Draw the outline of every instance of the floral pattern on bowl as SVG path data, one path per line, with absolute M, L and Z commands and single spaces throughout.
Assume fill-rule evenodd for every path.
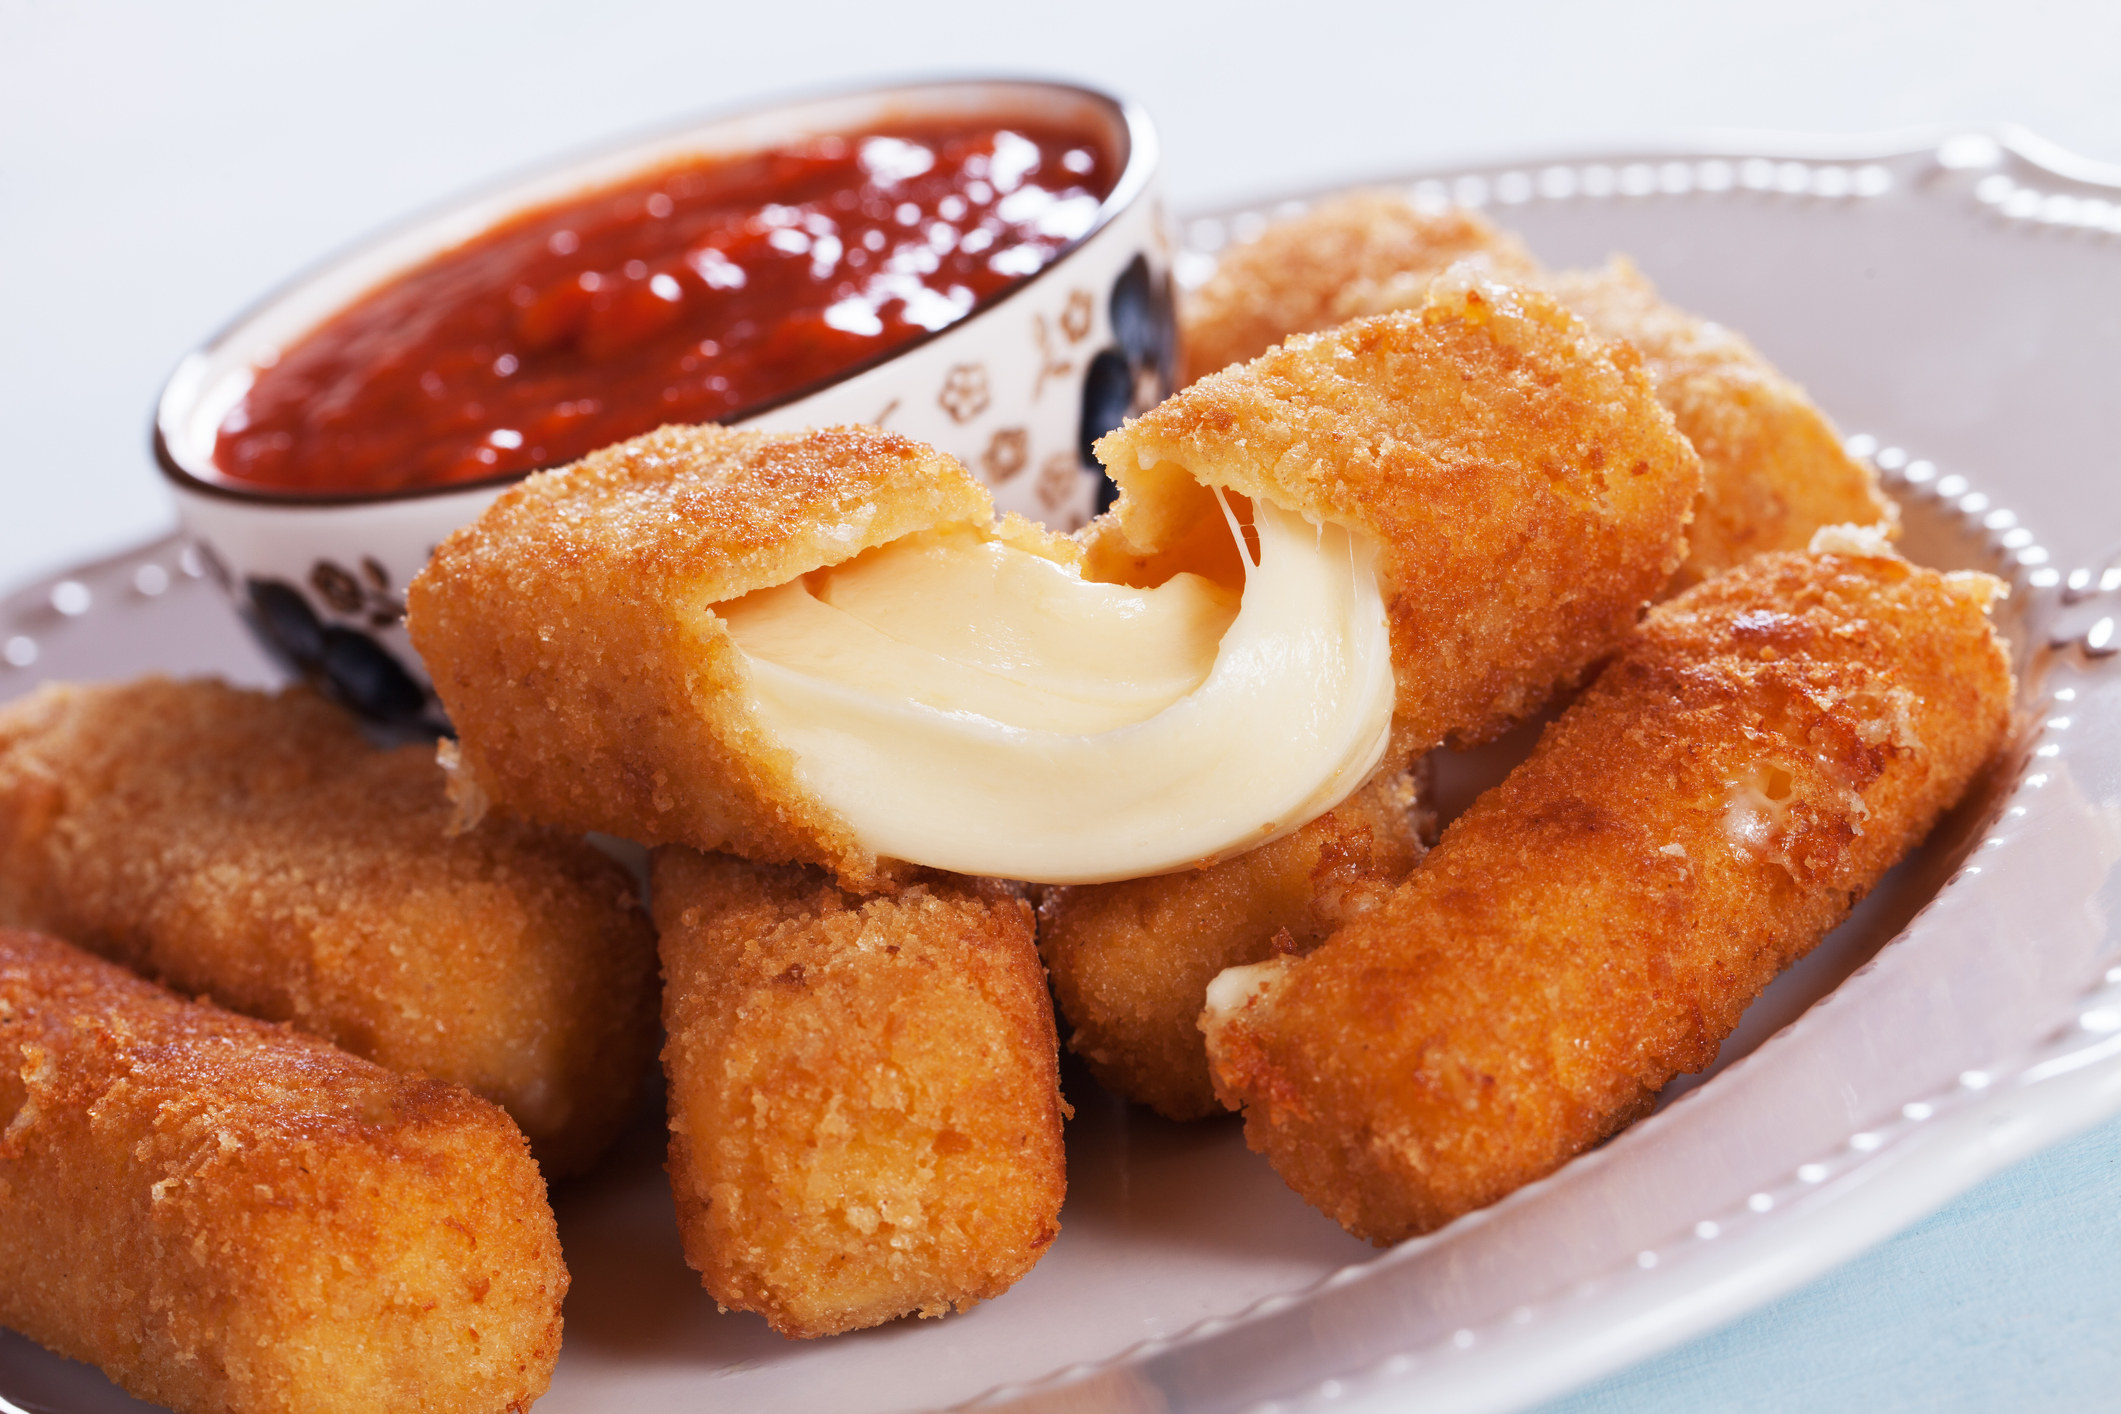
M 165 388 L 156 415 L 156 446 L 187 532 L 220 563 L 236 610 L 276 657 L 295 666 L 375 723 L 397 725 L 434 714 L 426 676 L 402 628 L 402 593 L 441 538 L 473 519 L 515 479 L 381 496 L 281 497 L 231 489 L 212 473 L 213 435 L 258 366 L 367 289 L 513 212 L 701 151 L 727 150 L 732 130 L 754 147 L 807 131 L 851 131 L 891 117 L 1015 115 L 1098 132 L 1124 158 L 1119 179 L 1090 230 L 1044 267 L 955 322 L 901 348 L 894 356 L 735 423 L 777 431 L 856 422 L 877 425 L 928 442 L 953 455 L 991 488 L 998 508 L 1071 530 L 1095 514 L 1105 480 L 1086 455 L 1088 441 L 1165 394 L 1173 365 L 1170 305 L 1172 242 L 1160 196 L 1156 137 L 1142 113 L 1087 89 L 1039 83 L 941 83 L 846 95 L 684 128 L 542 174 L 390 234 L 286 288 L 181 363 Z

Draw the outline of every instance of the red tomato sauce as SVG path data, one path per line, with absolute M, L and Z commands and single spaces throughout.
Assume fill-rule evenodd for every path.
M 286 492 L 343 493 L 444 485 L 554 465 L 663 424 L 731 420 L 949 323 L 1043 266 L 1090 225 L 1117 177 L 1110 154 L 1081 133 L 1012 127 L 902 127 L 737 157 L 688 162 L 516 217 L 367 294 L 265 366 L 218 432 L 214 463 L 230 481 Z

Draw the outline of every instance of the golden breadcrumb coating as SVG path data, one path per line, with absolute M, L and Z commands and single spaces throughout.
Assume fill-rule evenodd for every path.
M 797 784 L 794 755 L 771 738 L 749 705 L 747 660 L 709 605 L 790 581 L 926 527 L 992 521 L 988 494 L 955 460 L 911 440 L 868 427 L 770 433 L 673 426 L 601 450 L 566 468 L 529 477 L 441 546 L 408 593 L 408 628 L 458 732 L 468 795 L 529 819 L 656 844 L 732 849 L 750 857 L 826 864 L 851 885 L 877 882 L 881 867 L 843 821 Z
M 912 1312 L 935 1317 L 1000 1294 L 1029 1270 L 1056 1237 L 1065 1179 L 1054 1023 L 1026 902 L 993 882 L 924 874 L 893 897 L 852 897 L 814 868 L 762 865 L 666 847 L 655 853 L 653 888 L 664 966 L 671 1142 L 669 1166 L 686 1257 L 722 1306 L 759 1312 L 784 1336 L 809 1337 L 868 1327 Z
M 1659 396 L 1702 459 L 1705 482 L 1689 533 L 1690 553 L 1673 586 L 1678 589 L 1766 551 L 1803 549 L 1821 526 L 1881 524 L 1897 532 L 1898 510 L 1880 491 L 1871 468 L 1847 455 L 1838 432 L 1800 387 L 1776 370 L 1747 340 L 1729 330 L 1667 305 L 1630 261 L 1618 257 L 1602 270 L 1553 274 L 1545 284 L 1601 336 L 1626 340 L 1642 353 Z
M 1615 645 L 1684 554 L 1683 530 L 1698 484 L 1698 463 L 1655 400 L 1631 350 L 1604 347 L 1547 296 L 1489 283 L 1456 269 L 1424 308 L 1305 337 L 1208 378 L 1102 441 L 1097 451 L 1123 489 L 1117 512 L 1092 528 L 1086 562 L 1093 574 L 1145 583 L 1180 569 L 1211 570 L 1223 519 L 1204 483 L 1271 500 L 1317 521 L 1354 525 L 1380 543 L 1397 691 L 1393 749 L 1373 789 L 1390 794 L 1400 764 L 1446 739 L 1480 741 L 1534 711 Z M 1041 942 L 1076 1049 L 1103 1083 L 1174 1118 L 1199 1117 L 1215 1108 L 1196 1018 L 1208 981 L 1226 967 L 1312 946 L 1352 913 L 1352 902 L 1402 879 L 1420 850 L 1407 818 L 1384 822 L 1378 798 L 1356 798 L 1291 838 L 1206 870 L 1051 892 L 1041 908 Z M 1368 196 L 1332 205 L 1306 230 L 1305 250 L 1349 282 L 1345 299 L 1317 284 L 1317 319 L 1338 319 L 1348 299 L 1425 294 L 1446 260 L 1471 248 L 1489 252 L 1488 268 L 1531 269 L 1520 248 L 1468 213 L 1431 218 L 1395 197 Z M 1273 275 L 1299 254 L 1264 243 L 1240 253 L 1221 287 L 1224 336 L 1299 308 L 1297 283 L 1273 287 Z M 1262 294 L 1258 307 L 1240 311 L 1246 288 Z M 1420 280 L 1396 279 L 1419 257 Z
M 519 1132 L 501 1111 L 453 1084 L 390 1072 L 309 1037 L 190 1002 L 51 938 L 0 929 L 0 1322 L 67 1356 L 96 1364 L 132 1394 L 188 1414 L 303 1414 L 355 1410 L 522 1411 L 546 1390 L 559 1348 L 566 1273 L 544 1184 Z
M 624 870 L 580 839 L 500 819 L 450 839 L 451 809 L 431 747 L 375 750 L 340 710 L 302 689 L 274 696 L 209 682 L 150 679 L 120 686 L 49 686 L 0 710 L 0 922 L 38 928 L 248 1015 L 287 1022 L 385 1066 L 457 1082 L 510 1110 L 550 1174 L 584 1169 L 625 1123 L 655 1050 L 654 933 Z
M 1654 397 L 1638 357 L 1625 345 L 1604 345 L 1548 295 L 1484 281 L 1462 268 L 1435 282 L 1422 310 L 1376 316 L 1291 340 L 1248 364 L 1211 375 L 1098 442 L 1096 451 L 1123 493 L 1091 544 L 1093 566 L 1114 558 L 1114 539 L 1137 555 L 1140 575 L 1155 572 L 1155 553 L 1220 512 L 1203 485 L 1266 499 L 1313 522 L 1352 526 L 1379 544 L 1396 682 L 1395 759 L 1404 761 L 1444 740 L 1482 741 L 1532 712 L 1616 645 L 1680 561 L 1700 474 L 1698 460 Z
M 1666 304 L 1625 257 L 1592 272 L 1545 273 L 1513 234 L 1498 230 L 1472 210 L 1427 210 L 1402 194 L 1373 191 L 1330 200 L 1283 221 L 1223 255 L 1214 276 L 1181 307 L 1182 344 L 1192 377 L 1257 356 L 1292 334 L 1320 331 L 1359 316 L 1422 307 L 1428 284 L 1458 258 L 1477 257 L 1505 281 L 1538 284 L 1551 291 L 1602 338 L 1626 340 L 1642 354 L 1658 395 L 1703 460 L 1703 487 L 1689 535 L 1690 552 L 1674 583 L 1674 591 L 1764 551 L 1804 549 L 1818 528 L 1840 524 L 1897 526 L 1897 509 L 1880 491 L 1870 468 L 1847 455 L 1836 431 L 1807 395 L 1738 334 Z
M 1652 611 L 1635 641 L 1544 735 L 1534 755 L 1457 820 L 1397 894 L 1307 955 L 1219 977 L 1202 1020 L 1219 1094 L 1246 1111 L 1247 1138 L 1300 1194 L 1357 1235 L 1383 1244 L 1433 1228 L 1543 1175 L 1645 1112 L 1673 1074 L 1706 1066 L 1755 994 L 1840 920 L 1887 868 L 1920 840 L 2004 741 L 2013 691 L 2007 659 L 1984 614 L 1996 581 L 1911 568 L 1875 540 L 1876 553 L 1787 553 L 1758 558 Z
M 1197 1020 L 1208 984 L 1224 968 L 1310 950 L 1404 879 L 1420 858 L 1429 818 L 1412 774 L 1388 773 L 1291 835 L 1207 868 L 1122 882 L 1052 888 L 1039 901 L 1039 943 L 1069 1035 L 1067 1043 L 1104 1086 L 1176 1121 L 1220 1113 Z
M 1481 259 L 1495 278 L 1518 284 L 1537 273 L 1537 264 L 1515 237 L 1498 230 L 1476 212 L 1460 207 L 1429 209 L 1391 191 L 1360 191 L 1319 203 L 1300 216 L 1269 225 L 1257 238 L 1226 251 L 1209 280 L 1180 303 L 1183 383 L 1255 357 L 1292 334 L 1325 329 L 1359 316 L 1423 305 L 1430 280 L 1461 259 Z

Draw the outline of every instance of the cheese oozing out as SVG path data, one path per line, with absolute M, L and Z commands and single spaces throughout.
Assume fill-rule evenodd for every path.
M 766 728 L 795 755 L 799 782 L 841 816 L 874 853 L 955 872 L 1054 883 L 1097 882 L 1155 874 L 1236 854 L 1290 832 L 1338 803 L 1363 780 L 1385 750 L 1394 698 L 1389 639 L 1373 543 L 1260 502 L 1252 508 L 1258 555 L 1247 554 L 1241 527 L 1226 514 L 1243 566 L 1242 592 L 1184 572 L 1150 589 L 1084 580 L 1077 566 L 1018 547 L 983 527 L 959 526 L 917 533 L 800 580 L 713 606 L 750 662 L 755 710 Z
M 1288 975 L 1294 960 L 1286 956 L 1278 956 L 1262 962 L 1225 968 L 1211 979 L 1205 995 L 1200 1024 L 1212 1041 L 1229 1021 L 1242 1012 L 1256 999 L 1269 998 Z

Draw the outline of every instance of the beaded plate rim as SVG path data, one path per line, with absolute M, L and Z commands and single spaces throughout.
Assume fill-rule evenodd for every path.
M 1428 1408 L 1499 1411 L 1555 1395 L 1718 1326 L 1797 1287 L 1901 1230 L 1998 1169 L 2121 1111 L 2121 966 L 2108 966 L 2076 992 L 2072 1011 L 2031 1043 L 1941 1090 L 1906 1101 L 1893 1123 L 1856 1131 L 1737 1206 L 1674 1221 L 1672 1240 L 1581 1281 L 1567 1296 L 1344 1368 L 1313 1374 L 1288 1391 L 1242 1406 L 1246 1414 L 1284 1414 L 1313 1409 L 1382 1409 L 1419 1390 Z M 1745 192 L 1800 201 L 1858 201 L 1885 193 L 1922 166 L 1973 174 L 1972 198 L 2005 228 L 2070 230 L 2121 251 L 2121 169 L 2079 159 L 2019 128 L 1890 139 L 1739 139 L 1453 168 L 1249 203 L 1181 221 L 1180 275 L 1199 277 L 1216 241 L 1355 185 L 1406 188 L 1418 201 L 1504 207 L 1530 202 Z M 2121 543 L 2102 561 L 2062 568 L 2029 527 L 1964 475 L 1861 432 L 1846 439 L 1849 452 L 1873 464 L 1896 499 L 1923 499 L 1960 522 L 2029 604 L 2024 616 L 2048 668 L 2112 679 L 2121 645 Z M 1447 1228 L 1307 1284 L 1108 1356 L 988 1390 L 956 1407 L 981 1410 L 1097 1407 L 1110 1377 L 1150 1366 L 1168 1352 L 1247 1340 L 1248 1328 L 1300 1309 L 1322 1293 L 1359 1285 L 1451 1234 L 1506 1219 L 1516 1206 L 1606 1155 L 1602 1150 Z M 96 607 L 129 597 L 154 598 L 206 572 L 196 553 L 175 533 L 31 582 L 0 598 L 0 683 L 35 666 L 51 636 L 93 628 Z M 1969 856 L 2007 844 L 2028 795 L 2049 783 L 2047 764 L 2071 750 L 2076 684 L 2024 693 L 2028 724 L 2017 743 L 2014 780 Z M 1498 1335 L 1543 1326 L 1555 1342 L 1534 1362 L 1501 1360 Z M 1790 1250 L 1775 1260 L 1741 1250 L 1771 1212 L 1780 1214 L 1774 1229 Z M 1962 866 L 1907 928 L 1911 934 L 1946 892 L 1982 887 L 1983 864 Z
M 1893 1124 L 1853 1131 L 1840 1145 L 1792 1167 L 1779 1187 L 1752 1193 L 1741 1206 L 1675 1222 L 1675 1240 L 1586 1279 L 1544 1311 L 1522 1306 L 1491 1322 L 1312 1378 L 1289 1392 L 1242 1405 L 1243 1414 L 1288 1414 L 1324 1408 L 1383 1411 L 1418 1391 L 1427 1410 L 1504 1411 L 1557 1395 L 1711 1330 L 1806 1283 L 1897 1233 L 2005 1166 L 2121 1112 L 2121 966 L 2110 966 L 2077 993 L 2075 1009 L 2032 1046 L 1961 1074 L 1954 1086 L 1907 1100 Z M 1857 201 L 1890 193 L 1916 171 L 1981 172 L 1971 196 L 1998 223 L 2026 232 L 2060 227 L 2121 250 L 2121 168 L 2086 160 L 2017 126 L 1988 131 L 1934 131 L 1879 137 L 1738 136 L 1548 158 L 1483 163 L 1329 186 L 1181 218 L 1177 280 L 1195 289 L 1212 269 L 1215 250 L 1329 196 L 1360 188 L 1403 189 L 1424 205 L 1458 204 L 1504 211 L 1529 202 L 1742 192 L 1805 201 Z M 2029 527 L 1966 476 L 1861 431 L 1845 439 L 1848 452 L 1872 464 L 1895 499 L 1926 498 L 1964 518 L 1970 539 L 1986 545 L 1995 572 L 2031 600 L 2024 621 L 2048 662 L 2065 661 L 2111 676 L 2121 641 L 2121 543 L 2099 562 L 2062 569 Z M 988 1391 L 956 1408 L 988 1410 L 1075 1407 L 1058 1396 L 1176 1349 L 1243 1337 L 1244 1328 L 1366 1279 L 1465 1227 L 1505 1220 L 1515 1207 L 1605 1154 L 1595 1151 L 1491 1207 L 1308 1285 L 1094 1361 Z M 2077 687 L 2024 690 L 2013 781 L 1969 855 L 2006 843 L 2025 796 L 2051 779 L 2041 766 L 2064 753 Z M 1858 1201 L 1799 1215 L 1812 1240 L 1780 1261 L 1755 1260 L 1749 1281 L 1726 1259 L 1707 1272 L 1697 1257 L 1715 1243 L 1728 1253 L 1769 1214 L 1806 1200 L 1846 1194 Z M 1478 1354 L 1498 1330 L 1576 1319 L 1568 1348 L 1547 1351 L 1535 1369 L 1479 1369 Z M 1900 936 L 1914 932 L 1939 899 L 1983 875 L 1983 865 L 1968 862 L 1949 878 Z M 1627 1287 L 1637 1294 L 1626 1314 L 1611 1308 Z M 1607 1315 L 1581 1320 L 1590 1303 L 1607 1302 Z M 1785 1216 L 1775 1231 L 1787 1241 L 1793 1219 Z

